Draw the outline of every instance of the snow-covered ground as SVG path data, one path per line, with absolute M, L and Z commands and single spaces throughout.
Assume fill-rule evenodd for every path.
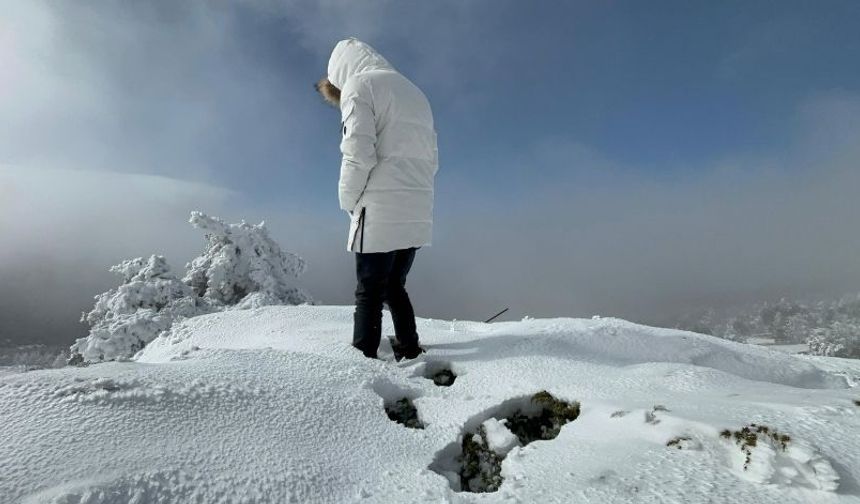
M 748 338 L 745 343 L 759 345 L 767 347 L 773 350 L 794 354 L 805 354 L 809 352 L 809 345 L 805 343 L 791 344 L 778 344 L 774 338 L 767 338 L 757 337 L 755 338 Z
M 860 364 L 847 360 L 801 357 L 681 331 L 650 328 L 615 319 L 540 319 L 490 324 L 419 319 L 419 332 L 428 352 L 412 362 L 370 361 L 350 347 L 352 307 L 290 306 L 218 313 L 189 319 L 148 345 L 134 361 L 0 375 L 0 502 L 122 503 L 179 502 L 273 502 L 326 503 L 357 502 L 532 502 L 819 503 L 860 503 L 860 394 Z M 565 401 L 580 403 L 581 415 L 563 426 L 557 437 L 519 446 L 502 419 L 542 389 Z M 465 431 L 471 434 L 484 424 L 490 444 L 505 452 L 498 491 L 482 494 L 459 491 L 455 459 Z M 413 429 L 388 419 L 383 405 L 405 397 L 411 399 L 425 428 Z M 732 433 L 750 425 L 769 428 L 745 454 Z M 443 388 L 424 376 L 449 368 L 457 375 L 453 385 Z M 387 341 L 380 356 L 391 357 Z M 387 314 L 385 334 L 392 333 Z

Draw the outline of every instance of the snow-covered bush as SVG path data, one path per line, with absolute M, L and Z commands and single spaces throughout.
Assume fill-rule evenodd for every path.
M 832 492 L 838 490 L 840 477 L 828 459 L 815 447 L 803 441 L 799 441 L 768 426 L 752 423 L 737 430 L 724 429 L 719 435 L 739 447 L 740 452 L 732 455 L 730 463 L 743 479 L 761 484 L 807 488 Z
M 130 357 L 179 320 L 226 309 L 246 309 L 267 305 L 309 303 L 312 298 L 290 283 L 304 271 L 305 263 L 300 257 L 285 252 L 270 238 L 264 225 L 229 224 L 199 212 L 192 212 L 190 224 L 206 231 L 207 244 L 202 254 L 191 261 L 183 280 L 174 275 L 164 257 L 153 255 L 147 259 L 139 258 L 124 261 L 110 269 L 123 277 L 121 285 L 95 297 L 95 308 L 82 316 L 82 322 L 91 325 L 90 334 L 72 344 L 70 363 L 96 362 Z
M 300 257 L 283 251 L 269 235 L 264 223 L 252 226 L 244 222 L 237 224 L 229 224 L 199 212 L 192 212 L 190 221 L 192 225 L 206 232 L 207 245 L 204 253 L 187 264 L 188 272 L 183 280 L 193 288 L 196 294 L 230 305 L 240 304 L 249 294 L 255 294 L 253 299 L 243 303 L 251 307 L 269 304 L 301 304 L 310 300 L 306 294 L 292 285 L 295 278 L 302 274 L 306 266 Z
M 79 339 L 72 346 L 70 363 L 101 361 L 131 356 L 179 319 L 210 312 L 219 309 L 209 300 L 195 296 L 192 289 L 173 274 L 164 257 L 153 255 L 147 259 L 139 258 L 124 261 L 109 270 L 123 277 L 123 284 L 95 297 L 94 309 L 83 315 L 81 321 L 92 326 L 88 337 Z
M 816 329 L 807 342 L 812 354 L 817 355 L 852 358 L 860 358 L 860 324 L 845 322 L 847 321 L 835 321 L 828 327 Z
M 96 326 L 117 315 L 131 315 L 140 310 L 150 309 L 156 312 L 161 311 L 171 301 L 192 295 L 192 289 L 172 274 L 170 267 L 163 256 L 152 255 L 148 259 L 138 258 L 124 261 L 110 268 L 110 272 L 123 276 L 122 284 L 116 288 L 96 296 L 94 309 L 83 316 L 81 321 Z
M 485 428 L 482 424 L 476 433 L 464 436 L 462 444 L 462 469 L 460 474 L 462 489 L 466 491 L 478 493 L 494 492 L 498 490 L 503 481 L 501 474 L 501 467 L 504 456 L 496 453 L 490 446 Z
M 546 391 L 541 391 L 528 398 L 524 406 L 505 416 L 499 414 L 488 418 L 475 429 L 463 432 L 458 453 L 454 455 L 453 461 L 442 459 L 433 463 L 430 468 L 448 478 L 454 490 L 478 493 L 496 492 L 504 480 L 501 474 L 502 462 L 515 447 L 524 447 L 537 440 L 550 440 L 556 438 L 564 425 L 577 419 L 580 414 L 580 404 L 576 402 L 569 402 L 558 399 Z

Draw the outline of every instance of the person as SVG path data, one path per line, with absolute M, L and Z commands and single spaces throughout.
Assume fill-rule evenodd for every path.
M 338 191 L 340 208 L 348 212 L 350 219 L 347 250 L 354 252 L 357 281 L 352 345 L 367 357 L 376 358 L 381 336 L 383 302 L 387 304 L 393 321 L 395 335 L 392 345 L 396 357 L 415 358 L 423 351 L 416 328 L 414 310 L 405 287 L 407 277 L 419 248 L 431 244 L 434 180 L 438 167 L 437 137 L 430 105 L 423 92 L 369 45 L 352 37 L 337 43 L 328 62 L 327 75 L 314 86 L 327 102 L 341 109 L 341 161 Z

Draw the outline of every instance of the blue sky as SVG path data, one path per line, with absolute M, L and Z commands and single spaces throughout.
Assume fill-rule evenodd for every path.
M 549 138 L 584 144 L 606 158 L 659 178 L 697 169 L 724 158 L 780 152 L 794 139 L 794 117 L 801 104 L 820 93 L 857 89 L 860 82 L 860 38 L 856 30 L 860 9 L 856 2 L 828 2 L 825 9 L 807 2 L 608 2 L 472 3 L 452 16 L 445 6 L 413 12 L 414 3 L 375 11 L 385 16 L 370 28 L 357 27 L 350 33 L 370 41 L 405 73 L 421 85 L 434 103 L 445 170 L 476 180 L 509 177 L 516 180 L 524 167 L 510 161 Z M 238 31 L 249 34 L 248 47 L 282 79 L 299 89 L 325 68 L 324 54 L 338 37 L 321 38 L 309 52 L 307 43 L 296 45 L 296 34 L 279 19 L 245 16 Z M 296 112 L 305 130 L 283 138 L 283 150 L 265 149 L 283 155 L 287 162 L 315 168 L 305 182 L 325 191 L 338 158 L 331 148 L 332 115 L 295 95 L 283 105 Z M 550 167 L 557 176 L 578 167 Z M 217 171 L 232 185 L 231 169 Z M 385 23 L 409 25 L 390 32 Z M 429 68 L 425 67 L 424 54 L 431 52 Z M 304 182 L 299 192 L 307 195 Z
M 104 66 L 111 99 L 120 103 L 105 130 L 122 121 L 117 157 L 127 148 L 145 150 L 168 135 L 188 138 L 184 145 L 174 139 L 174 151 L 144 155 L 133 171 L 160 171 L 183 178 L 179 164 L 186 160 L 206 167 L 204 179 L 271 200 L 301 198 L 302 204 L 326 206 L 325 194 L 337 173 L 337 114 L 314 101 L 309 84 L 324 73 L 328 52 L 337 40 L 349 34 L 366 39 L 423 88 L 432 100 L 439 130 L 443 172 L 440 184 L 446 184 L 445 172 L 478 182 L 490 177 L 518 179 L 525 167 L 510 161 L 550 139 L 584 145 L 609 160 L 654 177 L 681 175 L 725 158 L 781 152 L 793 139 L 797 108 L 820 93 L 856 90 L 860 84 L 860 36 L 856 35 L 860 4 L 831 1 L 820 5 L 804 2 L 473 2 L 458 3 L 375 2 L 363 7 L 341 2 L 306 3 L 305 9 L 242 3 L 226 9 L 218 3 L 147 2 L 132 7 L 108 1 L 81 14 L 68 5 L 57 30 L 71 39 L 69 51 Z M 178 114 L 188 123 L 164 130 L 162 124 Z M 576 170 L 577 166 L 551 167 L 555 177 Z M 285 183 L 260 185 L 258 177 L 273 177 Z M 122 36 L 122 23 L 129 23 L 135 38 Z M 330 16 L 341 5 L 344 19 Z
M 0 56 L 6 84 L 0 91 L 0 163 L 7 196 L 0 221 L 0 231 L 15 238 L 0 249 L 0 276 L 39 299 L 44 285 L 54 286 L 55 325 L 30 332 L 64 332 L 65 322 L 116 281 L 103 271 L 122 258 L 162 251 L 179 267 L 200 247 L 199 237 L 185 229 L 186 213 L 198 207 L 229 219 L 266 220 L 284 244 L 309 259 L 308 289 L 326 303 L 351 302 L 351 259 L 345 250 L 346 223 L 337 206 L 339 117 L 313 93 L 312 84 L 324 73 L 330 50 L 341 37 L 356 36 L 370 43 L 426 92 L 435 111 L 440 153 L 434 246 L 421 252 L 412 281 L 420 315 L 477 319 L 511 305 L 510 316 L 614 314 L 659 323 L 684 311 L 781 296 L 860 291 L 855 222 L 860 210 L 853 195 L 860 173 L 860 3 L 851 1 L 629 2 L 443 2 L 323 0 L 319 2 L 260 0 L 241 2 L 20 2 L 0 22 Z M 36 301 L 18 302 L 11 309 L 25 313 Z M 0 322 L 0 338 L 17 330 Z M 55 216 L 31 208 L 61 208 Z

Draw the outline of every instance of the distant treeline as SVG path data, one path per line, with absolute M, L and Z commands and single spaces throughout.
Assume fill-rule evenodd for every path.
M 744 342 L 751 338 L 772 338 L 776 344 L 790 344 L 807 343 L 811 354 L 853 358 L 860 358 L 860 293 L 838 299 L 805 303 L 784 298 L 777 302 L 763 302 L 721 316 L 714 310 L 707 310 L 703 313 L 679 320 L 676 327 L 732 340 Z
M 23 368 L 21 370 L 46 368 L 63 366 L 68 356 L 68 347 L 55 345 L 21 345 L 19 346 L 0 346 L 0 366 L 11 366 Z

